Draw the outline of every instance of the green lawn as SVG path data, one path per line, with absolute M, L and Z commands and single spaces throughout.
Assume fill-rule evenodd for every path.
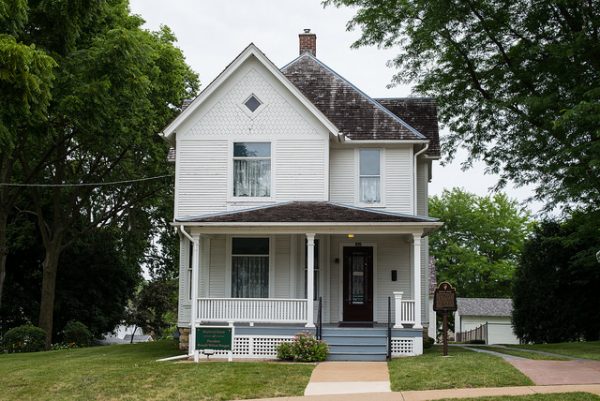
M 485 346 L 477 346 L 477 348 L 501 353 L 503 354 L 515 356 L 535 360 L 569 360 L 569 358 L 565 357 L 546 355 L 528 351 L 523 349 L 511 349 L 503 347 Z
M 516 345 L 511 345 L 512 348 L 530 349 L 554 353 L 562 355 L 589 359 L 600 360 L 600 341 L 594 341 L 592 342 L 574 342 L 550 344 L 538 344 Z
M 423 355 L 410 358 L 398 358 L 389 362 L 389 369 L 392 391 L 415 390 L 459 388 L 490 387 L 533 385 L 530 379 L 499 357 L 467 350 L 460 347 L 450 347 L 449 351 L 450 357 L 446 358 L 441 356 L 441 349 L 438 345 L 430 349 L 426 349 Z
M 555 394 L 540 394 L 520 396 L 500 396 L 476 398 L 449 399 L 441 400 L 442 401 L 600 401 L 600 397 L 589 393 L 557 393 Z
M 159 358 L 178 354 L 172 342 L 157 342 L 144 344 L 107 346 L 37 353 L 0 355 L 0 398 L 4 401 L 48 401 L 89 400 L 105 401 L 120 400 L 135 401 L 166 400 L 170 401 L 201 400 L 220 400 L 298 395 L 302 395 L 314 366 L 307 364 L 240 362 L 236 363 L 214 362 L 197 364 L 185 362 L 154 362 Z

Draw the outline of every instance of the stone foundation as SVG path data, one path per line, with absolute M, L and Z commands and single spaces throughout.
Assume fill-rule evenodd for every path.
M 179 339 L 179 349 L 182 351 L 187 351 L 189 347 L 189 340 L 190 328 L 184 327 L 179 327 L 178 329 L 180 334 Z

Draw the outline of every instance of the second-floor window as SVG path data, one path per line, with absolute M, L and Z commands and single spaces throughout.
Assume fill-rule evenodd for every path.
M 381 203 L 381 149 L 359 149 L 359 199 L 361 203 L 372 204 Z
M 271 144 L 267 142 L 234 142 L 233 163 L 233 197 L 271 197 Z

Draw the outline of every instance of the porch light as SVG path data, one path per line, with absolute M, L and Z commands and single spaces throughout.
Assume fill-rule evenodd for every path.
M 354 234 L 347 234 L 347 238 L 351 238 L 349 239 L 354 238 Z

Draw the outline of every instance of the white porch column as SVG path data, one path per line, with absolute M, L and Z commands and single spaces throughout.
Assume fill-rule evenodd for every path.
M 306 293 L 307 295 L 307 320 L 306 327 L 315 327 L 314 322 L 314 256 L 315 254 L 314 249 L 315 241 L 314 243 L 315 234 L 308 233 L 306 234 L 307 244 L 307 277 L 306 281 L 307 289 Z
M 190 327 L 189 342 L 188 355 L 194 355 L 195 359 L 197 358 L 197 353 L 195 352 L 196 334 L 195 328 L 196 324 L 198 303 L 198 284 L 200 264 L 200 235 L 193 235 L 192 238 L 193 249 L 192 260 L 191 289 L 191 306 Z
M 414 328 L 422 328 L 421 315 L 422 296 L 421 287 L 421 233 L 417 234 L 413 234 L 413 293 L 415 304 L 415 321 Z

